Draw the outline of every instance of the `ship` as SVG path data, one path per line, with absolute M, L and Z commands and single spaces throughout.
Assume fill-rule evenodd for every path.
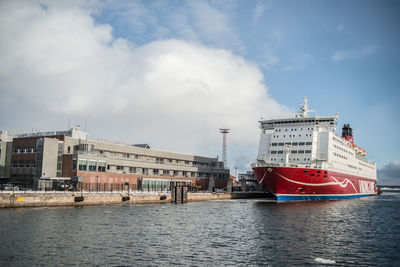
M 341 137 L 336 132 L 337 122 L 340 114 L 333 116 L 317 116 L 314 111 L 308 109 L 308 100 L 304 97 L 304 102 L 297 114 L 290 118 L 259 120 L 261 131 L 257 161 L 251 165 L 256 178 L 263 188 L 274 195 L 277 202 L 298 201 L 329 200 L 349 199 L 372 196 L 377 194 L 376 184 L 377 180 L 376 163 L 366 158 L 367 152 L 355 144 L 351 124 L 344 124 Z M 309 116 L 309 113 L 314 113 L 314 116 Z

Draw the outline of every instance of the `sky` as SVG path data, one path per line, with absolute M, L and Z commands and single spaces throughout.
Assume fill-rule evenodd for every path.
M 217 130 L 223 126 L 231 129 L 228 138 L 228 166 L 241 172 L 249 169 L 257 155 L 259 136 L 258 119 L 262 118 L 275 118 L 293 116 L 305 96 L 309 99 L 310 107 L 320 116 L 339 114 L 338 133 L 344 123 L 350 123 L 353 129 L 355 143 L 369 153 L 368 157 L 377 163 L 379 184 L 400 184 L 399 100 L 400 94 L 400 1 L 310 1 L 234 1 L 101 1 L 90 0 L 86 1 L 0 1 L 0 129 L 19 131 L 33 131 L 64 130 L 71 126 L 80 125 L 91 137 L 102 138 L 128 143 L 147 143 L 155 149 L 214 157 L 222 154 L 222 136 Z

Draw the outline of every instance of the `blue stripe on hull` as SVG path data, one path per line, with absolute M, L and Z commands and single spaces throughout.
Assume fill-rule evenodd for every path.
M 295 201 L 308 201 L 329 200 L 351 199 L 365 197 L 373 196 L 376 194 L 365 194 L 361 195 L 303 195 L 305 196 L 299 195 L 279 195 L 275 198 L 278 202 Z

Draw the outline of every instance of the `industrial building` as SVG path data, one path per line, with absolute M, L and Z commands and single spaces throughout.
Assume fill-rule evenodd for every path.
M 44 132 L 21 134 L 13 138 L 10 161 L 10 171 L 9 178 L 10 182 L 32 187 L 40 180 L 59 180 L 75 182 L 79 181 L 79 186 L 85 190 L 109 190 L 129 185 L 130 189 L 157 191 L 162 190 L 167 190 L 173 185 L 191 185 L 203 190 L 209 190 L 213 188 L 225 188 L 229 182 L 229 171 L 218 158 L 205 157 L 155 150 L 145 144 L 131 145 L 101 140 L 90 139 L 87 133 L 76 127 L 66 131 Z

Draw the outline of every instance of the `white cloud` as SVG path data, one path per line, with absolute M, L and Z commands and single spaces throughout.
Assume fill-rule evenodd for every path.
M 244 46 L 231 23 L 231 17 L 226 13 L 211 5 L 205 1 L 190 1 L 188 6 L 184 8 L 186 16 L 189 16 L 193 22 L 192 28 L 200 34 L 202 41 L 207 41 L 222 48 L 235 49 L 239 51 L 243 51 Z
M 180 40 L 157 41 L 136 47 L 124 38 L 116 39 L 111 35 L 112 29 L 109 25 L 96 24 L 91 15 L 92 9 L 84 9 L 79 6 L 67 7 L 50 2 L 46 10 L 38 4 L 29 2 L 0 2 L 0 32 L 2 39 L 0 46 L 0 90 L 2 98 L 0 102 L 2 111 L 12 107 L 14 103 L 29 103 L 18 107 L 18 111 L 38 119 L 39 127 L 47 124 L 53 114 L 57 117 L 74 116 L 88 119 L 92 135 L 108 138 L 103 133 L 112 133 L 113 137 L 131 142 L 149 142 L 152 147 L 181 152 L 201 154 L 212 156 L 220 152 L 221 136 L 217 133 L 220 126 L 230 127 L 232 131 L 228 138 L 230 147 L 246 150 L 246 158 L 256 157 L 259 130 L 257 126 L 257 119 L 288 114 L 287 109 L 276 102 L 268 95 L 262 74 L 256 66 L 227 51 Z M 11 124 L 15 117 L 3 116 L 0 120 L 3 127 Z M 21 116 L 20 126 L 32 122 Z
M 367 46 L 357 50 L 340 50 L 334 53 L 331 58 L 334 61 L 339 61 L 351 59 L 358 59 L 365 56 L 372 54 L 377 51 L 378 47 L 379 46 L 373 45 L 369 46 Z
M 268 34 L 268 41 L 264 43 L 264 50 L 260 58 L 264 61 L 260 64 L 265 68 L 268 69 L 272 69 L 279 61 L 278 51 L 282 41 L 283 37 L 283 33 L 281 32 L 276 31 Z
M 263 16 L 265 9 L 265 7 L 263 3 L 261 2 L 257 2 L 257 4 L 254 10 L 253 19 L 254 22 L 256 22 Z

